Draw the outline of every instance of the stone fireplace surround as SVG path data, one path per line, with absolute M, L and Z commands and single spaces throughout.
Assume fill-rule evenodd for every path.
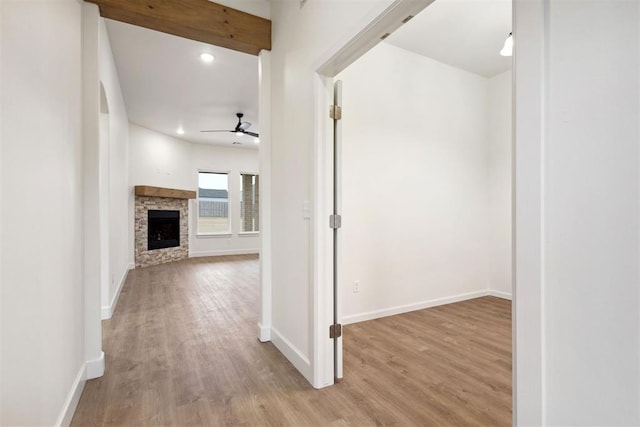
M 146 186 L 135 186 L 135 268 L 160 264 L 188 258 L 189 250 L 189 240 L 188 199 L 196 198 L 196 192 L 192 191 Z M 148 250 L 148 210 L 176 210 L 180 212 L 180 246 L 160 249 Z

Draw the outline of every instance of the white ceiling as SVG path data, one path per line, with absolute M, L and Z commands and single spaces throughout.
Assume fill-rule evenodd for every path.
M 419 14 L 388 37 L 385 42 L 444 63 L 487 77 L 492 77 L 511 68 L 511 57 L 503 57 L 498 54 L 511 30 L 511 0 L 437 0 Z
M 254 56 L 115 21 L 105 20 L 130 122 L 173 136 L 194 142 L 256 149 L 258 145 L 251 136 L 237 136 L 232 133 L 200 133 L 204 129 L 233 129 L 237 122 L 235 114 L 242 111 L 246 116 L 242 119 L 253 124 L 248 131 L 259 133 L 258 114 L 258 58 Z M 437 0 L 422 12 L 387 38 L 385 42 L 486 77 L 491 77 L 510 68 L 512 59 L 500 56 L 499 52 L 511 28 L 511 0 Z M 211 64 L 204 64 L 198 56 L 203 52 L 211 52 L 217 59 Z M 180 126 L 185 130 L 184 136 L 175 132 Z M 263 7 L 267 0 L 261 0 L 257 4 Z M 232 145 L 239 141 L 243 145 Z
M 200 133 L 204 129 L 233 129 L 237 123 L 236 112 L 245 113 L 243 120 L 252 123 L 249 131 L 259 133 L 258 116 L 258 57 L 111 20 L 106 20 L 109 38 L 118 73 L 129 120 L 133 123 L 176 137 L 195 142 L 257 149 L 254 138 L 247 135 L 237 136 L 232 133 Z M 202 52 L 211 52 L 216 58 L 212 64 L 204 64 L 199 57 Z M 180 126 L 185 130 L 185 135 L 179 135 L 175 132 Z M 242 145 L 233 145 L 234 141 L 242 142 Z

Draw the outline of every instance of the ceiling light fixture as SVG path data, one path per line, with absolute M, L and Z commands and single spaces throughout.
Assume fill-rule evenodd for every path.
M 212 54 L 208 53 L 204 52 L 206 53 L 201 53 L 200 57 L 203 62 L 207 63 L 211 63 L 213 62 L 215 58 Z
M 255 138 L 254 141 L 254 143 L 258 144 L 260 142 L 259 138 Z
M 244 133 L 240 131 L 236 131 L 235 134 L 237 136 L 243 136 L 244 134 Z
M 509 33 L 509 34 L 500 53 L 501 56 L 512 56 L 513 46 L 513 40 L 512 33 Z
M 181 127 L 179 127 L 176 131 L 177 134 L 182 135 L 185 133 L 184 129 Z

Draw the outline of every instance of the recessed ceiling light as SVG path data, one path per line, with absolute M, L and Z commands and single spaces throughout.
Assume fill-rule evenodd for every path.
M 214 61 L 215 57 L 212 54 L 208 53 L 205 52 L 200 55 L 201 60 L 206 63 L 210 63 Z
M 177 129 L 176 132 L 177 134 L 182 135 L 185 133 L 184 129 L 181 127 Z

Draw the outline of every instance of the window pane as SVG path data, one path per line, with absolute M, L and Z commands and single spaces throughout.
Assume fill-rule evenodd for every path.
M 228 174 L 222 173 L 199 172 L 198 207 L 198 222 L 197 226 L 198 232 L 202 234 L 230 232 L 229 211 Z
M 241 223 L 241 231 L 246 232 L 255 232 L 259 231 L 259 176 L 251 174 L 241 174 L 241 194 L 240 201 Z

